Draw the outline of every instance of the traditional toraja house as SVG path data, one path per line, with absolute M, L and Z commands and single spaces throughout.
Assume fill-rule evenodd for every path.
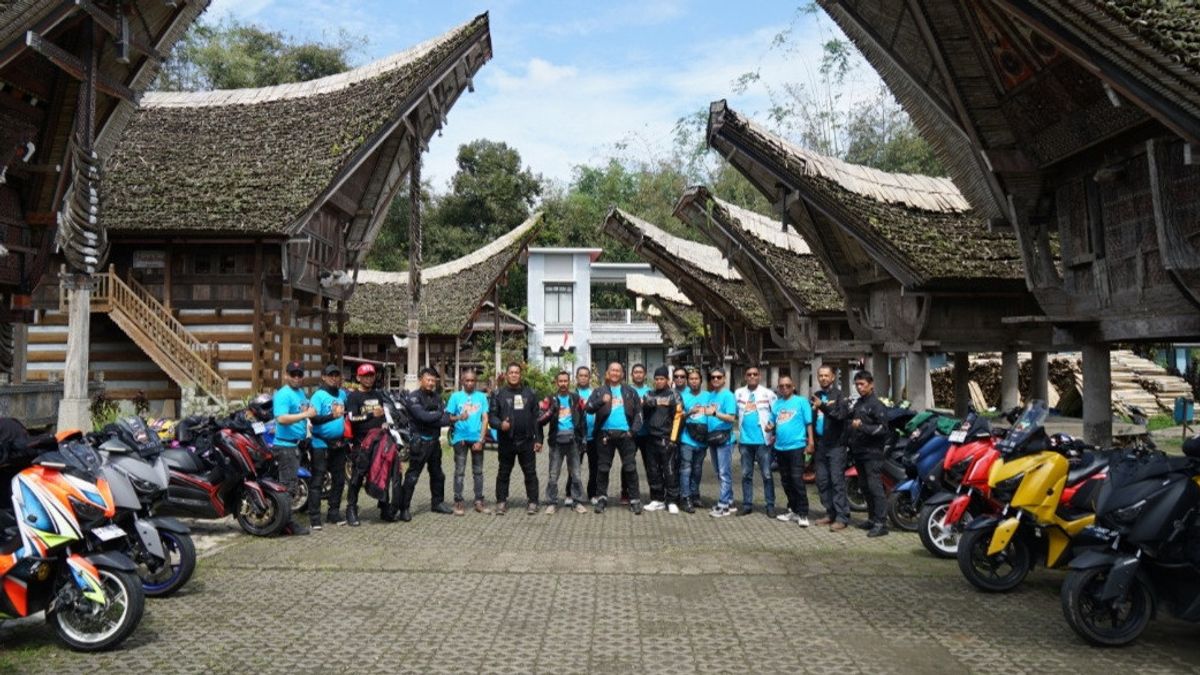
M 881 74 L 981 217 L 1018 237 L 1027 282 L 1046 315 L 1027 319 L 1053 324 L 1055 341 L 1083 345 L 1085 437 L 1102 442 L 1110 436 L 1108 343 L 1116 341 L 1188 339 L 1200 334 L 1200 217 L 1200 162 L 1194 149 L 1200 141 L 1200 10 L 1194 3 L 1123 0 L 992 0 L 969 3 L 946 0 L 896 2 L 819 0 L 821 4 Z M 1054 238 L 1061 252 L 1061 265 L 1054 262 Z
M 538 231 L 541 216 L 539 212 L 513 230 L 466 256 L 425 270 L 422 274 L 421 343 L 415 347 L 422 363 L 436 367 L 442 373 L 444 384 L 457 383 L 457 375 L 465 365 L 480 366 L 473 345 L 472 337 L 478 327 L 477 319 L 491 298 L 493 320 L 503 322 L 503 315 L 494 311 L 496 290 L 509 270 L 518 260 Z M 348 351 L 363 359 L 387 363 L 399 363 L 399 352 L 411 347 L 399 348 L 396 336 L 406 335 L 409 313 L 408 273 L 363 270 L 358 273 L 357 290 L 347 304 L 349 319 L 345 327 L 348 340 Z M 462 351 L 465 345 L 470 350 L 464 363 Z M 483 327 L 490 332 L 497 329 L 494 324 Z
M 176 3 L 142 0 L 119 2 L 63 2 L 59 0 L 19 0 L 0 3 L 0 370 L 9 380 L 0 389 L 0 414 L 17 416 L 30 424 L 45 424 L 55 420 L 63 385 L 25 381 L 26 353 L 25 325 L 33 320 L 31 294 L 47 271 L 57 271 L 52 263 L 61 214 L 70 214 L 59 241 L 71 260 L 85 266 L 104 254 L 105 245 L 92 190 L 105 190 L 114 184 L 102 167 L 146 88 L 152 83 L 166 54 L 208 4 L 207 0 Z
M 614 208 L 608 214 L 602 226 L 605 232 L 634 249 L 643 258 L 665 274 L 701 311 L 704 321 L 707 352 L 718 356 L 718 363 L 742 366 L 752 363 L 769 363 L 771 359 L 771 343 L 766 335 L 772 321 L 757 290 L 742 277 L 722 256 L 720 250 L 712 246 L 673 235 L 620 209 Z
M 420 153 L 445 122 L 448 111 L 492 54 L 487 14 L 401 54 L 337 75 L 302 83 L 246 90 L 148 94 L 131 120 L 109 162 L 110 185 L 102 200 L 113 243 L 112 267 L 101 276 L 93 303 L 93 374 L 105 380 L 110 397 L 168 401 L 190 392 L 217 399 L 239 398 L 278 386 L 282 364 L 299 359 L 314 376 L 324 361 L 341 355 L 344 304 L 353 292 L 353 273 L 363 262 L 392 200 L 409 179 L 418 180 Z M 57 289 L 47 282 L 39 291 L 38 306 L 46 310 L 31 337 L 31 376 L 44 378 L 62 367 L 64 333 Z
M 849 359 L 859 357 L 866 344 L 855 344 L 837 284 L 828 277 L 824 267 L 812 252 L 804 238 L 793 229 L 783 229 L 779 222 L 715 197 L 702 185 L 687 190 L 676 205 L 676 216 L 713 240 L 742 276 L 753 284 L 763 296 L 774 323 L 770 336 L 788 357 L 790 374 L 798 379 L 797 385 L 806 391 L 812 370 L 823 362 L 845 365 Z
M 712 362 L 716 355 L 704 353 L 704 318 L 692 301 L 669 280 L 663 277 L 647 274 L 631 274 L 626 277 L 625 283 L 627 294 L 641 303 L 640 309 L 655 317 L 664 338 L 664 342 L 673 348 L 668 357 L 672 363 Z
M 949 179 L 893 174 L 825 157 L 793 145 L 746 119 L 719 100 L 711 106 L 708 131 L 709 144 L 720 152 L 768 198 L 780 201 L 785 224 L 797 228 L 845 297 L 847 317 L 856 336 L 872 345 L 874 370 L 882 390 L 889 391 L 888 371 L 909 373 L 907 397 L 917 406 L 929 405 L 927 352 L 955 352 L 957 361 L 965 362 L 967 352 L 1000 349 L 1009 355 L 1011 400 L 1016 403 L 1016 350 L 1045 350 L 1049 343 L 1049 330 L 1004 324 L 1003 317 L 1037 315 L 1038 306 L 1025 287 L 1016 239 L 1009 233 L 990 231 Z M 966 367 L 959 378 L 965 391 Z

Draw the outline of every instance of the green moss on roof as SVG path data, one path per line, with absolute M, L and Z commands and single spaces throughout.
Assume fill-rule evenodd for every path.
M 266 98 L 255 103 L 188 104 L 189 96 L 163 98 L 163 105 L 147 105 L 136 112 L 107 166 L 104 212 L 109 228 L 119 231 L 200 231 L 281 234 L 310 206 L 367 140 L 396 119 L 404 102 L 419 93 L 418 86 L 458 49 L 489 30 L 487 15 L 483 15 L 439 38 L 413 59 L 341 87 L 304 96 Z
M 1200 69 L 1200 4 L 1193 0 L 1090 0 L 1101 10 L 1130 29 L 1173 60 L 1195 69 Z

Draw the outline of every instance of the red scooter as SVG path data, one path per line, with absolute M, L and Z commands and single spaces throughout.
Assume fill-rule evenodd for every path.
M 290 521 L 292 511 L 290 495 L 284 485 L 266 475 L 274 459 L 272 451 L 262 437 L 266 422 L 274 416 L 269 402 L 256 402 L 252 406 L 221 420 L 190 418 L 183 420 L 176 428 L 178 446 L 164 451 L 162 455 L 168 465 L 170 476 L 167 498 L 159 506 L 158 513 L 205 519 L 217 519 L 233 514 L 244 531 L 254 536 L 270 536 L 280 534 Z

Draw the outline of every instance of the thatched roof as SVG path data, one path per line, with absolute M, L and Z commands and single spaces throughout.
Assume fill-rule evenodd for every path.
M 673 235 L 652 224 L 615 207 L 609 212 L 602 227 L 609 234 L 631 246 L 650 263 L 665 272 L 696 305 L 711 307 L 723 317 L 740 321 L 753 328 L 767 327 L 771 322 L 770 316 L 756 291 L 722 256 L 718 248 Z
M 800 306 L 795 309 L 807 312 L 836 312 L 845 309 L 842 297 L 803 237 L 793 229 L 783 230 L 779 222 L 715 197 L 702 185 L 686 190 L 676 207 L 676 215 L 712 237 L 722 246 L 728 243 L 746 248 L 746 254 L 754 261 L 748 261 L 743 257 L 735 257 L 735 263 L 746 278 L 761 279 L 756 283 L 779 285 L 784 296 L 795 299 Z M 765 293 L 769 299 L 775 293 Z
M 307 82 L 244 90 L 201 92 L 166 92 L 147 95 L 110 161 L 106 213 L 112 230 L 148 232 L 165 231 L 275 235 L 293 234 L 315 202 L 399 127 L 408 110 L 428 96 L 435 96 L 434 86 L 468 50 L 483 44 L 481 60 L 490 56 L 489 22 L 486 13 L 434 39 L 390 57 L 341 74 Z M 456 91 L 468 85 L 455 81 Z M 387 172 L 387 164 L 376 169 Z
M 483 306 L 497 282 L 518 258 L 537 232 L 542 215 L 539 211 L 517 228 L 464 257 L 423 270 L 420 325 L 421 335 L 458 335 L 468 326 L 478 309 Z M 408 272 L 392 272 L 359 270 L 356 289 L 345 307 L 349 317 L 344 332 L 353 335 L 404 335 L 408 329 L 409 294 L 408 289 Z
M 846 230 L 882 265 L 906 285 L 913 286 L 968 280 L 1023 278 L 1023 270 L 1015 236 L 988 229 L 950 179 L 889 173 L 827 157 L 795 145 L 737 113 L 722 101 L 714 103 L 710 112 L 709 137 L 735 138 L 738 146 L 754 151 L 752 161 L 767 163 L 771 172 L 798 192 L 802 198 Z
M 652 306 L 650 313 L 658 324 L 666 342 L 672 345 L 685 345 L 693 338 L 702 334 L 704 323 L 701 313 L 684 293 L 668 279 L 660 276 L 641 274 L 631 274 L 626 277 L 626 289 L 628 294 L 635 298 L 641 298 Z

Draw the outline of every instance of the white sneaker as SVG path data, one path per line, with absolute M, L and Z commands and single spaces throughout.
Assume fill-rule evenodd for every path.
M 728 506 L 723 506 L 719 505 L 714 507 L 710 514 L 711 517 L 718 518 L 729 516 L 732 512 Z
M 805 528 L 809 527 L 809 519 L 804 516 L 797 516 L 796 521 L 801 528 Z
M 679 514 L 680 510 L 678 506 L 674 503 L 670 503 L 667 508 L 669 514 Z
M 598 501 L 599 501 L 598 497 L 592 497 L 590 500 L 590 504 L 593 506 L 597 505 Z
M 789 511 L 784 513 L 780 514 L 775 517 L 777 521 L 784 522 L 791 522 L 797 520 L 798 517 L 792 512 Z
M 645 505 L 644 510 L 647 511 L 660 511 L 665 509 L 666 507 L 664 503 L 657 500 L 655 500 Z

